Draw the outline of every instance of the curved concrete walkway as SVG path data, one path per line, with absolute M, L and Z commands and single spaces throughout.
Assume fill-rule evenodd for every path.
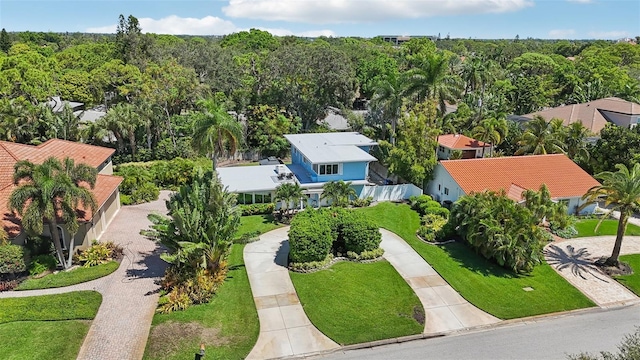
M 601 257 L 610 255 L 615 242 L 615 236 L 598 236 L 577 238 L 551 243 L 544 247 L 545 260 L 563 277 L 600 307 L 606 308 L 640 302 L 639 298 L 626 288 L 602 272 L 593 262 Z M 621 254 L 640 254 L 640 236 L 625 236 L 622 243 Z
M 158 257 L 162 250 L 158 245 L 139 234 L 139 230 L 148 228 L 150 223 L 147 219 L 148 214 L 155 211 L 166 213 L 165 201 L 170 192 L 162 191 L 159 200 L 145 204 L 122 207 L 107 229 L 101 237 L 101 241 L 112 241 L 125 249 L 123 261 L 115 272 L 108 276 L 85 283 L 62 288 L 26 291 L 17 291 L 0 293 L 0 298 L 30 296 L 62 293 L 81 290 L 92 290 L 100 292 L 103 297 L 101 305 L 79 352 L 78 359 L 142 359 L 155 309 L 157 305 L 159 286 L 155 283 L 163 276 L 166 263 Z
M 425 334 L 431 334 L 447 332 L 496 323 L 501 320 L 477 308 L 468 302 L 445 281 L 415 250 L 396 234 L 381 228 L 382 238 L 381 246 L 385 251 L 383 257 L 389 261 L 406 281 L 418 296 L 425 310 Z
M 284 227 L 261 235 L 259 241 L 246 245 L 244 251 L 244 260 L 260 322 L 260 333 L 256 344 L 246 359 L 267 359 L 315 353 L 340 348 L 337 344 L 327 337 L 311 324 L 300 303 L 287 269 L 289 246 L 287 235 L 289 227 Z

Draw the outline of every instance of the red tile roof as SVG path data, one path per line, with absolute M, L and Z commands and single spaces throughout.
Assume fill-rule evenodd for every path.
M 453 178 L 466 194 L 488 190 L 495 191 L 505 190 L 513 198 L 517 197 L 516 190 L 521 189 L 529 189 L 538 190 L 542 184 L 546 184 L 550 192 L 552 198 L 562 198 L 582 196 L 592 187 L 599 185 L 597 181 L 562 153 L 550 155 L 539 155 L 507 157 L 441 161 L 440 163 Z
M 11 193 L 15 187 L 13 182 L 14 164 L 20 160 L 28 160 L 34 163 L 41 163 L 47 158 L 53 156 L 60 159 L 67 157 L 74 159 L 76 163 L 83 163 L 97 168 L 109 158 L 116 150 L 107 148 L 56 139 L 52 139 L 38 146 L 29 145 L 0 141 L 0 221 L 11 238 L 20 234 L 21 230 L 20 218 L 16 215 L 9 212 L 7 203 Z M 121 177 L 106 175 L 98 175 L 96 185 L 92 191 L 100 208 L 112 193 L 116 191 L 122 179 Z M 80 207 L 79 212 L 79 220 L 90 221 L 94 214 L 86 214 Z
M 60 159 L 67 157 L 73 158 L 76 163 L 82 163 L 97 167 L 110 157 L 115 151 L 114 149 L 73 142 L 57 139 L 51 139 L 37 146 L 28 145 L 8 142 L 1 142 L 8 150 L 21 160 L 28 160 L 37 164 L 41 163 L 47 158 L 53 156 Z
M 484 143 L 484 142 L 473 139 L 461 134 L 447 134 L 445 135 L 440 135 L 438 138 L 438 143 L 442 146 L 446 147 L 453 150 L 460 150 L 475 149 L 484 147 L 489 145 Z
M 559 118 L 563 120 L 565 126 L 575 122 L 580 122 L 594 134 L 599 134 L 609 121 L 603 115 L 600 111 L 607 111 L 617 113 L 635 115 L 640 114 L 640 104 L 627 101 L 613 96 L 608 98 L 600 99 L 585 103 L 561 106 L 524 115 L 522 117 L 532 119 L 534 115 L 539 115 L 548 120 L 555 118 Z

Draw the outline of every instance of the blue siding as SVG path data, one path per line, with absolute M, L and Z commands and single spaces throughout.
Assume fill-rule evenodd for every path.
M 365 180 L 367 175 L 366 171 L 367 167 L 367 162 L 356 162 L 352 163 L 342 163 L 342 174 L 330 175 L 318 175 L 315 181 L 320 182 L 336 181 L 341 180 L 347 181 L 356 180 Z

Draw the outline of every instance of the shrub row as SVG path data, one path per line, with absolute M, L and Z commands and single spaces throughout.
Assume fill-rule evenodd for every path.
M 241 216 L 270 214 L 274 212 L 275 208 L 275 203 L 266 203 L 264 204 L 256 204 L 238 205 L 243 215 Z
M 378 249 L 381 241 L 381 235 L 376 225 L 362 214 L 350 210 L 338 208 L 327 208 L 317 209 L 307 208 L 295 216 L 291 223 L 291 227 L 289 231 L 290 257 L 291 262 L 298 263 L 324 261 L 332 251 L 339 255 L 351 252 L 357 254 Z
M 409 199 L 411 207 L 422 216 L 429 214 L 434 214 L 442 217 L 446 219 L 449 217 L 449 210 L 441 206 L 440 202 L 433 200 L 431 196 L 422 194 L 424 195 L 413 196 Z

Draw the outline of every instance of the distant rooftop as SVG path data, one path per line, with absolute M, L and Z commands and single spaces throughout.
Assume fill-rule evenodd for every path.
M 356 132 L 343 132 L 339 133 L 327 133 L 295 134 L 285 135 L 285 138 L 303 154 L 307 159 L 313 163 L 344 162 L 377 161 L 377 159 L 359 147 L 377 145 L 377 143 L 367 137 Z
M 461 134 L 447 134 L 445 135 L 440 135 L 438 138 L 438 143 L 441 145 L 454 150 L 465 150 L 481 148 L 488 145 L 481 141 L 479 141 Z

